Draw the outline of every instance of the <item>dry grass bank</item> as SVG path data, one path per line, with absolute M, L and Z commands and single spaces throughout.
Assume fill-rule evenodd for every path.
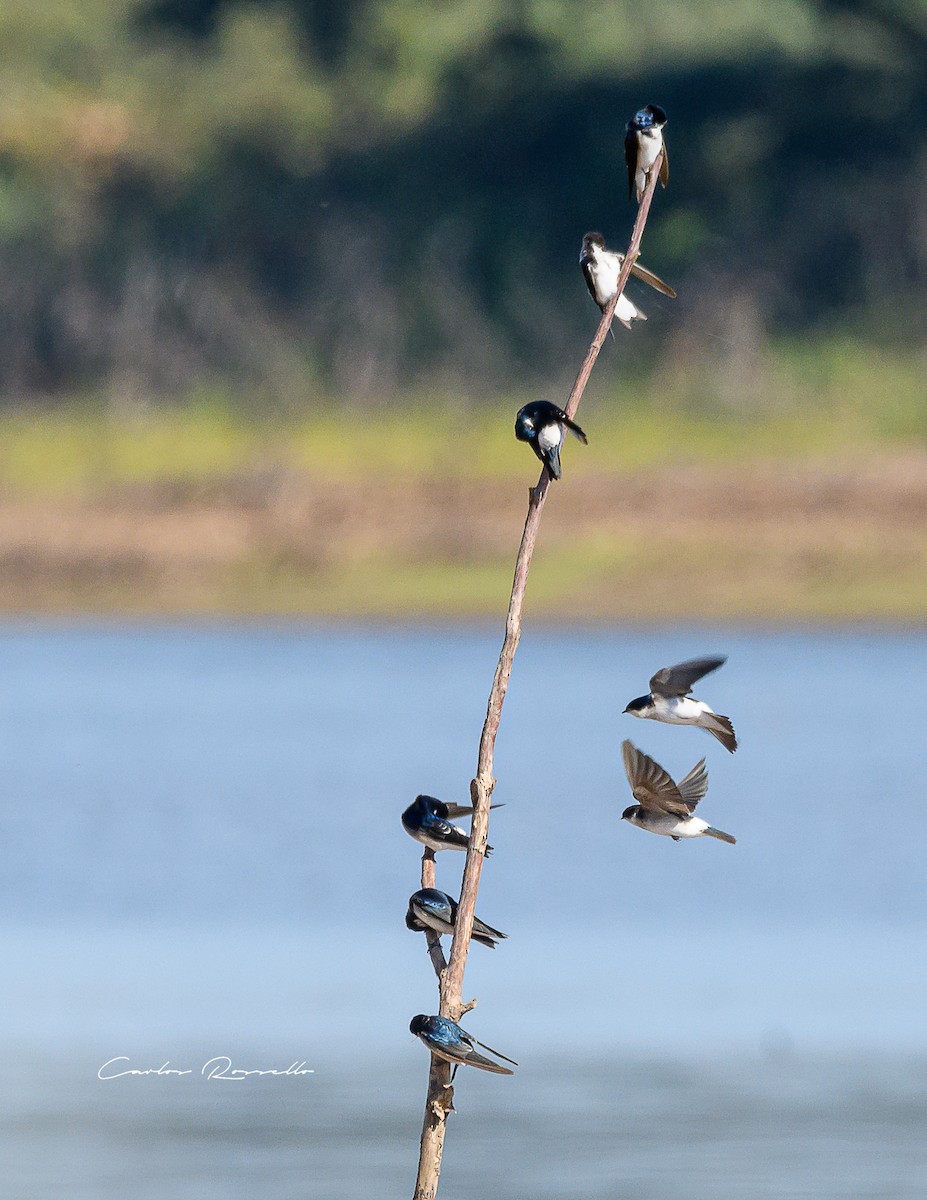
M 298 468 L 278 466 L 210 481 L 114 483 L 57 494 L 6 488 L 0 496 L 0 607 L 8 613 L 259 614 L 408 618 L 502 615 L 530 483 L 537 479 L 533 458 L 520 452 L 517 471 L 475 479 L 458 474 L 447 480 L 434 470 L 324 479 Z M 927 616 L 927 450 L 894 450 L 824 462 L 732 461 L 604 471 L 581 463 L 580 449 L 571 447 L 564 480 L 550 496 L 528 595 L 529 610 L 534 616 L 611 620 L 683 617 L 771 620 L 820 619 L 918 620 Z

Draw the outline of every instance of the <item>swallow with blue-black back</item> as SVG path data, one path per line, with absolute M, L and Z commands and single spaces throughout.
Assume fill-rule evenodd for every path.
M 420 794 L 403 813 L 401 819 L 403 827 L 410 836 L 435 851 L 449 849 L 466 851 L 469 845 L 470 835 L 462 828 L 449 822 L 449 818 L 473 813 L 472 806 L 449 805 L 433 797 Z M 487 845 L 484 852 L 487 856 L 491 853 L 492 847 Z M 502 807 L 493 804 L 492 808 Z
M 624 254 L 607 250 L 603 235 L 597 231 L 584 234 L 580 258 L 580 264 L 587 287 L 594 301 L 602 313 L 617 290 L 619 276 L 625 259 Z M 623 291 L 617 302 L 614 318 L 630 330 L 633 320 L 647 320 L 646 316 Z M 636 263 L 631 268 L 631 274 L 670 298 L 676 298 L 676 291 L 646 267 Z M 610 326 L 610 332 L 614 338 L 613 330 Z
M 635 195 L 639 204 L 647 184 L 649 175 L 662 150 L 662 156 L 659 177 L 663 188 L 667 186 L 669 176 L 668 157 L 663 131 L 668 116 L 660 106 L 651 104 L 638 111 L 627 125 L 624 145 L 629 185 L 629 198 Z
M 671 724 L 691 725 L 704 729 L 716 737 L 729 752 L 735 753 L 738 743 L 730 717 L 715 713 L 705 702 L 696 699 L 690 695 L 693 685 L 704 676 L 716 670 L 726 662 L 725 656 L 713 656 L 686 661 L 660 670 L 650 680 L 650 694 L 633 699 L 623 711 L 641 719 L 649 719 Z
M 677 784 L 661 766 L 627 740 L 622 743 L 623 758 L 626 772 L 636 804 L 625 809 L 621 819 L 654 834 L 671 837 L 675 841 L 703 836 L 709 836 L 730 844 L 736 844 L 735 838 L 692 814 L 708 790 L 708 773 L 703 759 Z
M 430 930 L 441 935 L 453 935 L 455 931 L 458 904 L 449 894 L 434 888 L 422 888 L 410 897 L 405 922 L 408 929 L 419 932 Z M 471 936 L 473 940 L 494 949 L 498 940 L 506 939 L 507 935 L 493 928 L 474 916 Z
M 457 1023 L 447 1018 L 419 1014 L 413 1018 L 410 1024 L 410 1032 L 419 1038 L 432 1053 L 450 1063 L 456 1068 L 460 1065 L 469 1065 L 489 1072 L 508 1075 L 515 1074 L 512 1070 L 495 1062 L 478 1052 L 474 1047 L 478 1046 L 513 1066 L 518 1066 L 516 1062 L 474 1038 Z
M 560 451 L 567 428 L 582 444 L 588 444 L 585 432 L 557 406 L 547 401 L 536 401 L 523 406 L 517 414 L 515 424 L 515 435 L 518 440 L 529 443 L 538 458 L 547 468 L 552 479 L 559 480 L 562 475 L 560 459 Z

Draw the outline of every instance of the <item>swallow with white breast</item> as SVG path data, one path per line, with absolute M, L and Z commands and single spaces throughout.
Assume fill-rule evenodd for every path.
M 528 443 L 536 455 L 547 468 L 553 480 L 561 479 L 560 449 L 567 429 L 585 445 L 589 441 L 579 425 L 572 421 L 562 409 L 548 401 L 536 401 L 523 406 L 516 415 L 515 434 L 517 439 Z
M 716 713 L 705 703 L 690 695 L 693 686 L 699 679 L 722 666 L 727 660 L 723 655 L 690 660 L 660 670 L 650 680 L 650 694 L 633 699 L 623 711 L 641 719 L 650 719 L 672 724 L 691 725 L 708 730 L 731 754 L 736 751 L 738 743 L 730 717 Z
M 453 935 L 455 931 L 458 903 L 446 893 L 434 888 L 422 888 L 410 897 L 405 922 L 408 929 L 423 932 L 429 929 L 441 935 Z M 499 939 L 506 939 L 507 935 L 493 928 L 474 916 L 471 936 L 472 940 L 494 949 Z
M 668 157 L 663 132 L 667 119 L 665 111 L 659 106 L 651 104 L 638 111 L 627 125 L 624 145 L 629 184 L 629 198 L 635 195 L 640 204 L 650 173 L 662 151 L 659 179 L 663 187 L 667 186 L 669 176 Z
M 625 256 L 619 252 L 609 251 L 606 247 L 603 234 L 591 231 L 583 236 L 580 264 L 587 287 L 595 303 L 603 314 L 608 303 L 615 294 Z M 633 320 L 647 320 L 646 316 L 624 293 L 619 297 L 615 310 L 615 318 L 629 330 Z M 643 265 L 635 263 L 630 273 L 671 299 L 676 297 L 676 291 Z
M 708 776 L 704 758 L 677 784 L 659 764 L 636 748 L 629 740 L 624 740 L 622 748 L 625 769 L 636 804 L 626 808 L 622 814 L 622 819 L 654 834 L 671 837 L 675 841 L 703 836 L 709 836 L 730 844 L 736 844 L 735 838 L 693 815 L 699 802 L 707 792 Z
M 449 822 L 448 817 L 472 814 L 472 806 L 449 805 L 433 797 L 420 794 L 403 813 L 401 819 L 403 827 L 410 836 L 435 851 L 450 849 L 467 851 L 471 836 L 462 828 Z M 485 849 L 486 856 L 490 855 L 492 847 L 487 845 Z M 493 804 L 492 808 L 502 806 Z
M 447 1018 L 419 1014 L 413 1018 L 410 1024 L 410 1032 L 419 1038 L 432 1053 L 454 1065 L 455 1069 L 460 1065 L 469 1065 L 489 1072 L 508 1075 L 515 1074 L 512 1070 L 495 1062 L 478 1052 L 474 1047 L 478 1046 L 513 1066 L 518 1066 L 516 1062 L 474 1038 L 457 1023 Z

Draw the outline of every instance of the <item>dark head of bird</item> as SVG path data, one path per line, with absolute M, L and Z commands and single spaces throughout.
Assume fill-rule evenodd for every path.
M 636 816 L 639 810 L 639 805 L 632 805 L 625 809 L 622 815 L 621 819 L 624 820 L 630 819 L 631 817 Z
M 589 232 L 584 235 L 582 245 L 583 254 L 587 254 L 592 247 L 605 250 L 605 241 L 603 235 L 598 232 Z
M 655 125 L 661 127 L 667 123 L 667 115 L 661 106 L 650 104 L 638 112 L 635 116 L 635 121 L 641 129 L 649 128 Z
M 410 1031 L 413 1035 L 418 1036 L 428 1031 L 429 1025 L 431 1018 L 423 1014 L 417 1014 L 412 1020 L 409 1027 Z
M 533 441 L 537 434 L 537 431 L 532 416 L 523 408 L 517 413 L 515 424 L 515 435 L 517 439 L 526 442 Z
M 623 712 L 634 714 L 643 711 L 652 706 L 652 698 L 649 694 L 637 698 L 628 703 Z
M 435 797 L 423 794 L 419 794 L 412 804 L 424 812 L 440 817 L 443 819 L 447 819 L 449 812 L 447 805 Z

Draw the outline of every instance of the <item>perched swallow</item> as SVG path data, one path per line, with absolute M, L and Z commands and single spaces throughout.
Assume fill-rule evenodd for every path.
M 432 888 L 423 888 L 410 897 L 405 922 L 408 929 L 423 932 L 429 928 L 440 935 L 454 935 L 458 905 L 452 897 L 442 891 Z M 507 935 L 498 931 L 487 925 L 478 918 L 474 917 L 471 938 L 494 950 L 498 939 L 506 939 Z
M 628 739 L 622 745 L 624 765 L 634 798 L 638 803 L 623 810 L 622 819 L 655 834 L 671 837 L 676 840 L 701 836 L 709 836 L 736 845 L 736 838 L 692 815 L 708 789 L 708 775 L 703 758 L 677 785 L 662 767 L 651 758 L 637 749 Z
M 661 150 L 663 154 L 659 177 L 663 188 L 667 186 L 669 176 L 668 157 L 662 130 L 668 120 L 665 111 L 657 105 L 649 105 L 636 113 L 626 126 L 625 153 L 629 184 L 629 198 L 636 192 L 636 200 L 640 203 L 649 175 Z
M 461 1064 L 473 1066 L 489 1072 L 512 1075 L 513 1071 L 498 1064 L 476 1051 L 476 1045 L 516 1067 L 518 1063 L 487 1046 L 471 1036 L 458 1024 L 446 1018 L 419 1014 L 413 1018 L 410 1024 L 410 1032 L 419 1038 L 433 1054 L 457 1066 Z
M 529 443 L 537 456 L 547 468 L 552 478 L 558 481 L 561 477 L 560 450 L 564 437 L 564 428 L 568 429 L 585 445 L 588 440 L 583 430 L 567 416 L 565 412 L 555 405 L 546 401 L 536 401 L 523 406 L 516 416 L 515 433 L 516 439 Z
M 618 281 L 625 255 L 607 250 L 602 233 L 592 232 L 584 235 L 580 259 L 580 263 L 587 287 L 594 301 L 602 313 L 617 289 Z M 633 320 L 647 320 L 646 316 L 627 296 L 625 292 L 618 299 L 614 317 L 629 330 Z M 676 292 L 655 274 L 636 262 L 630 273 L 671 298 L 676 298 Z
M 404 811 L 401 818 L 403 827 L 409 835 L 433 850 L 453 849 L 467 851 L 469 844 L 470 836 L 464 829 L 449 822 L 448 817 L 472 813 L 472 806 L 448 805 L 432 796 L 418 795 L 411 805 Z M 485 851 L 487 856 L 491 853 L 492 847 L 487 845 Z
M 651 719 L 672 724 L 695 725 L 712 733 L 730 753 L 737 750 L 737 740 L 730 718 L 716 713 L 706 704 L 690 696 L 694 683 L 726 663 L 726 657 L 718 656 L 691 660 L 658 671 L 650 680 L 650 694 L 636 698 L 627 705 L 624 712 L 642 719 Z

